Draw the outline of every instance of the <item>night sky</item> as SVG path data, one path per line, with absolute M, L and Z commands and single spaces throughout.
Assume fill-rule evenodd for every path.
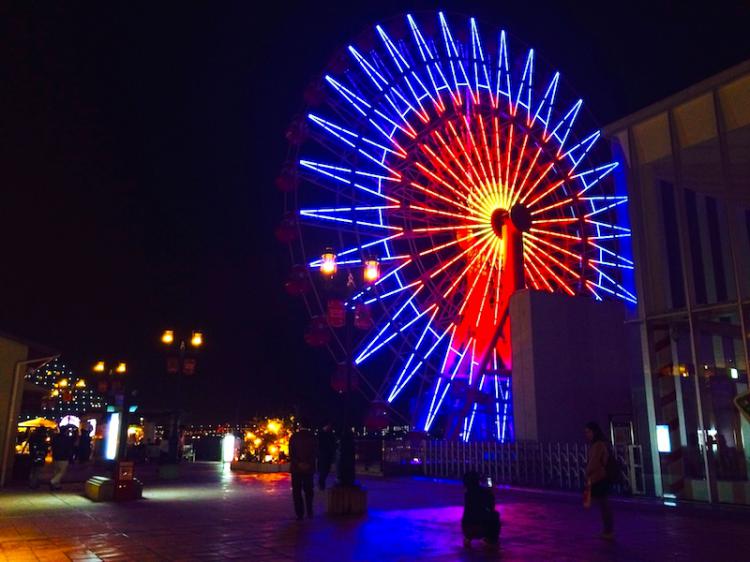
M 261 11 L 254 2 L 173 2 L 21 3 L 0 8 L 0 215 L 3 266 L 0 278 L 0 330 L 38 341 L 59 350 L 71 365 L 85 371 L 95 359 L 128 360 L 145 405 L 167 405 L 174 383 L 166 380 L 158 339 L 161 329 L 202 330 L 207 341 L 196 378 L 184 383 L 183 393 L 194 421 L 225 421 L 302 406 L 303 413 L 315 414 L 332 403 L 328 382 L 332 365 L 325 351 L 308 349 L 301 338 L 306 320 L 301 306 L 282 287 L 288 268 L 286 249 L 276 242 L 272 232 L 282 212 L 282 198 L 272 184 L 287 154 L 283 132 L 293 116 L 303 109 L 302 90 L 322 70 L 333 53 L 366 27 L 403 12 L 442 8 L 498 24 L 535 49 L 576 88 L 600 124 L 608 123 L 750 57 L 750 11 L 747 2 L 696 2 L 693 8 L 681 2 L 378 2 L 267 2 Z

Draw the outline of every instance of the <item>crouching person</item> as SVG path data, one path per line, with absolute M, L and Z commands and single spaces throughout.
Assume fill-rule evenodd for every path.
M 465 474 L 463 480 L 465 491 L 464 510 L 462 520 L 462 530 L 464 537 L 464 546 L 469 547 L 473 539 L 481 539 L 490 545 L 498 545 L 500 530 L 500 517 L 498 512 L 495 508 L 495 498 L 492 489 L 481 486 L 479 474 L 473 471 Z

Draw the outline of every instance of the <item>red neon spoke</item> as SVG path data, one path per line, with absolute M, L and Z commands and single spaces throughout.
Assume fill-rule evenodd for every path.
M 434 134 L 437 139 L 444 149 L 448 153 L 450 157 L 450 161 L 456 164 L 460 169 L 469 181 L 470 183 L 474 183 L 470 174 L 461 162 L 459 157 L 452 149 L 447 143 L 439 131 L 435 131 Z M 470 193 L 472 190 L 468 187 L 466 187 L 467 191 Z M 460 182 L 461 184 L 465 186 L 464 182 Z
M 474 248 L 479 244 L 485 241 L 485 239 L 493 235 L 491 231 L 481 237 L 475 242 L 470 246 L 464 250 L 441 267 L 437 270 L 430 274 L 431 279 L 449 267 L 458 260 Z
M 462 215 L 446 211 L 439 211 L 441 210 L 427 208 L 420 205 L 410 205 L 409 208 L 415 210 L 421 211 L 430 214 L 434 214 L 442 216 L 446 216 L 461 219 L 465 221 L 469 221 L 484 224 L 486 223 L 486 221 L 466 215 Z
M 480 256 L 488 244 L 491 243 L 491 240 L 487 240 L 483 245 L 481 249 L 476 254 L 472 259 L 463 269 L 459 275 L 455 278 L 453 282 L 449 287 L 443 294 L 443 298 L 447 298 L 451 293 L 458 285 L 463 278 Z M 468 299 L 464 297 L 463 301 L 465 305 Z
M 570 295 L 572 296 L 575 294 L 573 290 L 551 269 L 547 263 L 538 256 L 529 247 L 528 257 L 537 260 L 542 267 L 547 270 L 550 274 L 556 281 L 561 288 Z
M 497 169 L 497 181 L 499 185 L 502 181 L 502 171 L 500 142 L 499 131 L 499 119 L 496 115 L 494 118 L 494 134 L 495 154 Z
M 511 208 L 517 202 L 520 196 L 523 192 L 525 186 L 532 171 L 535 169 L 536 163 L 542 151 L 542 147 L 538 147 L 538 148 L 532 160 L 529 164 L 526 171 L 525 175 L 521 183 L 516 192 L 514 197 L 511 202 Z
M 514 198 L 515 188 L 521 164 L 522 164 L 529 136 L 527 132 L 524 136 L 524 138 L 521 149 L 520 154 L 517 158 L 516 166 L 513 178 L 511 183 L 509 199 L 511 202 Z
M 425 193 L 430 195 L 440 200 L 444 201 L 457 208 L 467 211 L 472 215 L 476 215 L 475 211 L 471 208 L 445 196 L 438 193 L 416 182 L 411 182 L 410 185 Z
M 579 241 L 581 241 L 581 237 L 559 232 L 552 231 L 540 229 L 539 228 L 531 227 L 530 232 L 536 232 L 534 233 L 544 234 L 548 236 L 564 238 Z
M 477 172 L 473 162 L 467 151 L 456 130 L 453 122 L 449 122 L 448 126 L 456 142 L 461 150 L 468 165 L 471 169 L 471 172 L 475 178 L 479 179 L 479 175 Z M 472 183 L 476 183 L 476 180 L 472 178 L 471 174 L 469 174 L 469 178 Z
M 496 245 L 498 252 L 498 258 L 496 262 L 497 276 L 495 291 L 494 324 L 497 326 L 500 301 L 500 293 L 502 269 L 502 265 L 504 258 L 504 247 L 502 241 L 497 241 Z
M 520 199 L 520 203 L 525 203 L 526 199 L 534 193 L 538 185 L 544 180 L 547 175 L 554 167 L 554 163 L 550 163 L 542 172 L 540 175 L 529 189 L 525 195 Z
M 468 235 L 461 238 L 458 238 L 434 247 L 430 248 L 419 253 L 419 257 L 426 255 L 437 252 L 443 249 L 462 242 L 474 237 L 476 233 L 472 233 Z
M 544 275 L 542 274 L 534 263 L 534 262 L 529 259 L 525 261 L 535 272 L 538 277 L 546 287 L 549 292 L 553 292 L 553 288 Z
M 471 129 L 470 123 L 467 115 L 464 115 L 464 122 L 466 129 L 467 135 L 472 147 L 474 153 L 483 175 L 484 181 L 484 185 L 486 185 L 490 182 L 484 164 L 483 160 L 479 152 L 473 133 Z
M 511 122 L 509 126 L 507 146 L 506 166 L 505 171 L 505 180 L 503 200 L 506 202 L 509 201 L 510 191 L 509 180 L 510 182 L 510 170 L 511 152 L 513 141 L 513 136 L 514 124 Z
M 531 269 L 529 268 L 528 264 L 524 263 L 524 270 L 526 274 L 526 276 L 533 286 L 534 290 L 540 290 L 538 284 L 536 280 L 532 275 Z
M 470 186 L 466 185 L 450 167 L 427 145 L 421 145 L 423 149 L 429 152 L 430 156 L 434 159 L 432 163 L 437 162 L 444 169 L 464 188 L 465 192 L 460 192 L 455 188 L 442 180 L 434 172 L 428 171 L 424 165 L 418 162 L 417 161 L 416 166 L 425 173 L 429 175 L 447 187 L 458 196 L 466 200 L 468 194 L 470 194 L 472 190 Z
M 529 232 L 524 233 L 524 237 L 528 237 L 537 242 L 544 244 L 579 261 L 583 259 L 581 255 L 568 250 L 561 247 L 545 239 L 536 236 Z
M 541 194 L 534 199 L 534 200 L 527 204 L 528 207 L 532 207 L 538 202 L 545 197 L 554 191 L 565 183 L 565 179 L 561 179 L 554 183 Z
M 549 205 L 540 209 L 535 210 L 530 213 L 533 216 L 540 214 L 544 212 L 566 205 L 574 201 L 574 198 L 570 197 Z
M 481 114 L 478 114 L 478 117 L 482 134 L 482 142 L 485 154 L 487 165 L 489 169 L 492 180 L 492 185 L 496 185 L 497 181 L 494 172 L 494 168 L 492 164 L 492 160 L 490 155 L 485 126 L 484 121 Z
M 570 274 L 574 277 L 580 279 L 581 275 L 571 269 L 554 256 L 539 246 L 537 246 L 532 240 L 527 240 L 526 243 L 530 245 L 535 251 L 539 251 L 550 260 L 559 267 Z
M 490 264 L 490 269 L 487 274 L 485 286 L 480 304 L 480 307 L 475 324 L 475 328 L 478 328 L 481 320 L 487 298 L 488 291 L 491 283 L 490 282 L 492 278 L 492 266 L 495 262 L 497 254 L 497 247 L 493 243 L 493 247 L 491 251 L 491 259 L 486 261 L 486 263 Z

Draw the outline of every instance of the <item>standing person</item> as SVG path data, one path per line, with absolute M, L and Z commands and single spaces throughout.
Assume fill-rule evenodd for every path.
M 614 522 L 612 509 L 608 498 L 610 485 L 608 477 L 608 465 L 611 454 L 605 437 L 599 425 L 595 422 L 590 422 L 585 425 L 585 437 L 589 445 L 586 470 L 587 484 L 592 502 L 598 504 L 600 510 L 603 528 L 602 537 L 607 540 L 614 540 Z
M 40 427 L 33 431 L 29 439 L 29 450 L 31 461 L 31 465 L 29 477 L 29 487 L 32 489 L 38 489 L 39 475 L 44 466 L 49 447 L 47 440 L 47 429 Z
M 54 474 L 50 481 L 50 490 L 62 490 L 61 481 L 68 467 L 71 458 L 73 454 L 74 443 L 74 439 L 66 429 L 63 428 L 53 435 L 51 444 L 54 470 Z
M 89 461 L 91 454 L 91 435 L 90 437 L 91 427 L 85 423 L 81 430 L 77 450 L 77 457 L 78 463 L 83 464 Z
M 319 488 L 321 491 L 325 490 L 327 478 L 334 460 L 336 451 L 336 439 L 332 429 L 331 423 L 327 422 L 322 428 L 318 438 L 318 458 Z
M 170 460 L 170 434 L 168 430 L 165 430 L 160 441 L 159 446 L 159 460 L 160 464 L 167 464 Z
M 304 519 L 305 509 L 309 519 L 313 516 L 314 477 L 316 449 L 315 437 L 305 422 L 301 421 L 299 430 L 293 434 L 289 441 L 290 463 L 292 491 L 295 512 L 298 520 Z
M 470 471 L 464 475 L 463 482 L 465 487 L 464 510 L 461 523 L 464 537 L 464 546 L 468 548 L 473 539 L 482 539 L 489 545 L 498 545 L 500 530 L 500 517 L 495 508 L 495 499 L 493 491 L 480 485 L 480 478 L 478 472 Z

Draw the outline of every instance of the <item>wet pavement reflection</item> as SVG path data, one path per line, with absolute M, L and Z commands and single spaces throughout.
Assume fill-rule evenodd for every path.
M 675 509 L 635 502 L 616 503 L 617 541 L 610 543 L 599 539 L 597 513 L 583 509 L 577 497 L 571 495 L 497 490 L 503 522 L 500 547 L 494 551 L 476 543 L 469 551 L 463 548 L 460 527 L 462 489 L 458 483 L 423 479 L 368 478 L 364 482 L 369 491 L 369 512 L 360 519 L 326 517 L 323 495 L 316 494 L 316 517 L 300 522 L 294 520 L 287 474 L 233 474 L 212 463 L 199 463 L 185 468 L 185 478 L 171 482 L 149 481 L 146 485 L 144 500 L 122 504 L 95 504 L 82 497 L 82 483 L 66 484 L 60 493 L 11 489 L 0 492 L 0 560 L 107 560 L 147 562 L 151 560 L 358 561 L 413 560 L 553 560 L 557 561 L 748 560 L 746 553 L 733 545 L 745 538 L 750 525 L 749 510 Z

